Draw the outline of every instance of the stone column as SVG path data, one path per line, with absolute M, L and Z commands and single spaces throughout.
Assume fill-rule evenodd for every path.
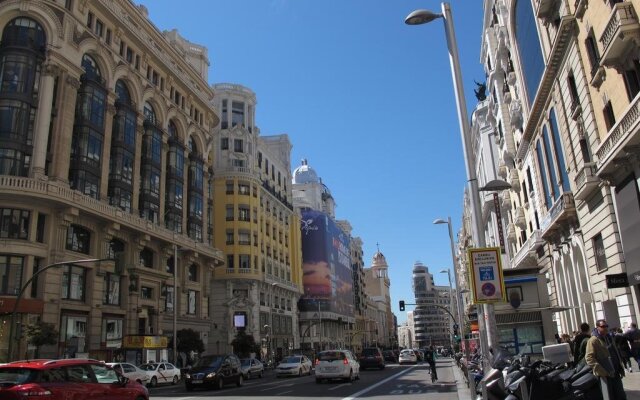
M 159 222 L 160 226 L 165 227 L 166 225 L 165 221 L 166 217 L 165 203 L 165 199 L 167 188 L 166 180 L 167 170 L 167 163 L 169 147 L 168 142 L 168 135 L 164 134 L 162 136 L 161 166 L 160 180 L 159 207 Z
M 47 64 L 43 66 L 40 87 L 40 91 L 38 101 L 38 108 L 36 116 L 34 132 L 35 134 L 30 177 L 37 179 L 45 179 L 45 171 L 46 155 L 49 133 L 53 100 L 55 76 L 59 72 L 57 67 L 51 64 Z
M 103 146 L 101 158 L 101 164 L 100 199 L 103 201 L 108 202 L 108 192 L 109 172 L 112 135 L 113 118 L 116 113 L 116 109 L 114 105 L 115 101 L 115 92 L 108 92 L 108 100 L 106 108 L 103 142 Z
M 52 153 L 53 153 L 52 172 L 50 175 L 51 179 L 68 183 L 69 168 L 70 164 L 71 145 L 75 115 L 75 108 L 77 96 L 77 92 L 80 87 L 80 79 L 67 73 L 63 73 L 60 77 L 58 86 L 60 91 L 58 99 L 60 105 L 56 125 L 54 128 L 54 134 Z
M 140 210 L 139 199 L 140 187 L 142 178 L 141 175 L 142 142 L 143 137 L 145 134 L 145 130 L 143 124 L 143 119 L 138 118 L 135 141 L 135 153 L 133 171 L 133 183 L 132 190 L 133 188 L 132 199 L 132 213 L 139 216 L 139 208 Z

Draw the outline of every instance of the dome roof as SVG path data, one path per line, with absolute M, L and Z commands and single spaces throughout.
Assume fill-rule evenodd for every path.
M 303 159 L 301 165 L 294 170 L 293 175 L 293 184 L 317 183 L 320 182 L 317 174 L 314 169 L 307 165 L 307 159 Z
M 374 255 L 372 259 L 372 267 L 388 267 L 385 256 L 378 250 Z

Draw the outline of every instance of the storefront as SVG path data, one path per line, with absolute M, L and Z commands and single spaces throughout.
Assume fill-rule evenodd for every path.
M 165 336 L 154 336 L 133 335 L 129 336 L 125 336 L 122 341 L 122 348 L 124 352 L 125 361 L 137 365 L 149 362 L 164 362 L 168 361 L 168 348 L 169 338 Z

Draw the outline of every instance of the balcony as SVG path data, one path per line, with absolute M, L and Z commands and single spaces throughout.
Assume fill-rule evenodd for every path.
M 508 211 L 506 210 L 511 210 L 512 206 L 511 199 L 511 192 L 507 190 L 506 190 L 501 193 L 501 206 L 503 210 Z
M 517 243 L 517 236 L 515 226 L 512 222 L 507 225 L 507 239 L 510 243 L 515 244 Z
M 535 230 L 532 234 L 518 251 L 515 255 L 512 260 L 512 268 L 518 268 L 520 267 L 525 268 L 533 266 L 537 266 L 537 252 L 538 248 L 545 244 L 545 241 L 542 239 L 540 230 Z
M 583 168 L 578 170 L 578 172 L 574 180 L 576 189 L 574 192 L 574 198 L 578 200 L 584 200 L 587 198 L 598 188 L 600 180 L 596 174 L 596 164 L 592 162 L 584 164 Z
M 520 184 L 519 177 L 517 169 L 513 168 L 510 172 L 509 175 L 509 179 L 508 181 L 514 191 L 519 192 L 520 190 Z
M 569 230 L 569 224 L 577 221 L 577 216 L 574 197 L 572 192 L 564 192 L 555 202 L 543 220 L 541 224 L 542 238 L 548 241 L 555 239 L 564 232 Z
M 609 132 L 607 136 L 596 151 L 597 159 L 597 175 L 601 177 L 604 175 L 613 174 L 617 168 L 615 160 L 618 158 L 622 159 L 628 156 L 627 152 L 632 148 L 640 143 L 639 124 L 640 126 L 640 93 L 634 99 L 625 111 L 620 119 Z
M 545 21 L 546 23 L 551 18 L 554 12 L 555 7 L 558 2 L 557 0 L 538 0 L 535 11 L 536 11 L 536 17 Z
M 601 59 L 601 64 L 608 67 L 620 66 L 632 52 L 633 48 L 638 46 L 636 44 L 640 38 L 640 25 L 632 3 L 626 1 L 614 5 L 607 24 L 599 40 L 604 50 Z
M 516 226 L 523 230 L 527 229 L 526 228 L 526 216 L 525 211 L 523 207 L 517 207 L 515 210 L 515 218 L 514 218 Z

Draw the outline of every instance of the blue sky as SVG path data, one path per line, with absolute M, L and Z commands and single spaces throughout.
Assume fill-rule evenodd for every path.
M 293 145 L 292 170 L 306 158 L 332 192 L 337 204 L 336 218 L 349 220 L 354 229 L 353 234 L 363 239 L 365 265 L 369 266 L 377 244 L 388 261 L 391 284 L 392 307 L 400 322 L 406 321 L 406 313 L 398 311 L 398 299 L 413 302 L 411 271 L 415 261 L 422 261 L 435 276 L 436 284 L 448 285 L 446 274 L 437 273 L 452 264 L 447 225 L 432 225 L 433 219 L 451 216 L 455 235 L 461 224 L 462 200 L 466 177 L 443 21 L 439 20 L 420 26 L 406 26 L 403 19 L 413 10 L 421 8 L 441 12 L 440 2 L 425 0 L 224 0 L 138 1 L 148 8 L 150 20 L 161 30 L 177 29 L 187 40 L 208 47 L 210 63 L 209 83 L 237 83 L 252 89 L 257 95 L 256 120 L 262 135 L 287 133 Z M 482 22 L 482 2 L 478 0 L 453 0 L 451 4 L 461 60 L 469 117 L 477 101 L 473 95 L 474 81 L 484 81 L 484 73 L 479 60 Z

